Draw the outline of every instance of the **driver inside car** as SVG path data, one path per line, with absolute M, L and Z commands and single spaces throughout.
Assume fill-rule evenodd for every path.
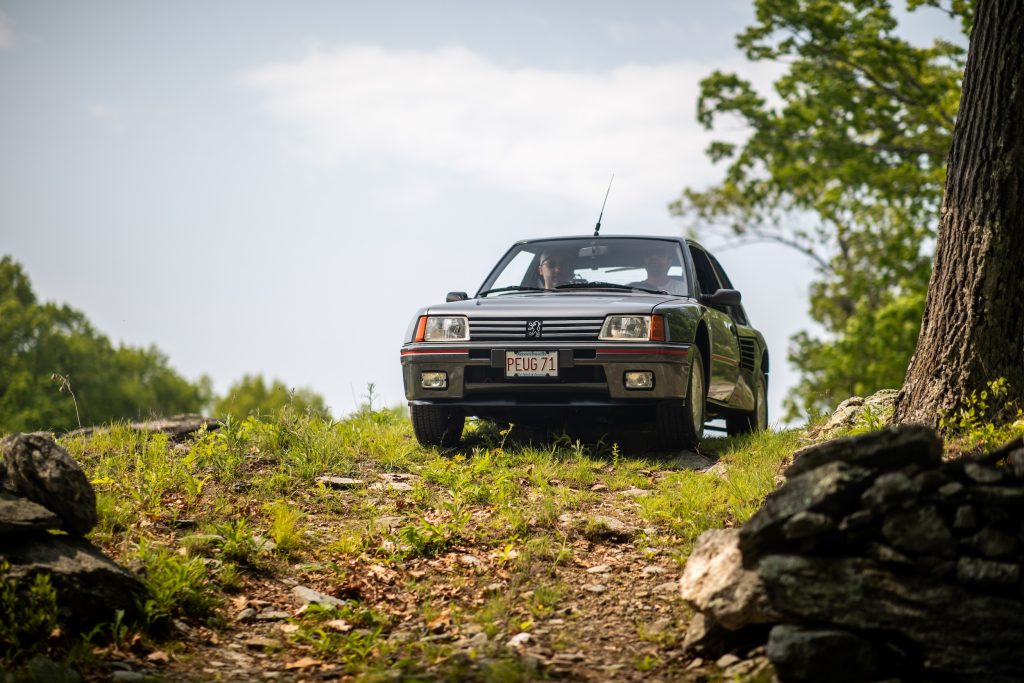
M 642 281 L 630 283 L 628 286 L 659 290 L 675 295 L 687 295 L 685 283 L 678 279 L 669 276 L 668 272 L 671 265 L 671 257 L 667 251 L 655 251 L 647 254 L 644 259 L 644 266 L 647 272 L 647 278 Z
M 568 284 L 572 280 L 574 273 L 574 267 L 568 255 L 563 252 L 543 252 L 540 257 L 538 270 L 543 288 L 548 289 L 554 289 L 562 285 Z

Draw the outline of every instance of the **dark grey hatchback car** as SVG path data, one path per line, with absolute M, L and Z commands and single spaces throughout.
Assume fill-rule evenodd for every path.
M 416 437 L 424 445 L 452 446 L 459 442 L 467 416 L 526 423 L 608 420 L 613 428 L 627 423 L 652 422 L 664 446 L 697 448 L 708 420 L 723 417 L 730 435 L 766 428 L 769 357 L 763 336 L 750 325 L 738 293 L 715 258 L 694 241 L 674 237 L 590 236 L 519 241 L 505 254 L 472 298 L 461 292 L 449 293 L 447 302 L 421 309 L 410 324 L 401 352 L 404 383 Z

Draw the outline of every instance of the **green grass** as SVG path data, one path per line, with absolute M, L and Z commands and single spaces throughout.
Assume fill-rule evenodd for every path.
M 474 626 L 499 642 L 559 612 L 571 593 L 557 574 L 574 560 L 575 543 L 586 538 L 588 520 L 611 511 L 648 530 L 635 537 L 633 550 L 649 560 L 653 552 L 684 558 L 701 530 L 740 523 L 751 515 L 773 486 L 779 465 L 797 445 L 795 432 L 770 432 L 741 439 L 711 439 L 707 452 L 719 455 L 724 475 L 673 470 L 666 458 L 607 442 L 586 443 L 564 436 L 540 442 L 521 442 L 491 424 L 470 422 L 463 447 L 455 452 L 419 447 L 403 410 L 363 410 L 340 422 L 291 412 L 234 422 L 174 446 L 163 436 L 138 433 L 123 425 L 62 443 L 83 466 L 98 492 L 99 523 L 91 538 L 122 562 L 139 568 L 154 597 L 145 612 L 152 626 L 176 619 L 214 629 L 230 629 L 233 597 L 263 591 L 290 578 L 348 597 L 342 609 L 309 609 L 293 622 L 299 627 L 284 637 L 287 648 L 302 648 L 362 679 L 405 677 L 531 681 L 538 673 L 494 643 L 468 658 L 446 642 L 421 639 L 442 618 L 446 630 Z M 339 491 L 315 482 L 322 474 L 362 479 L 367 485 Z M 413 613 L 381 596 L 382 585 L 416 600 Z M 395 474 L 407 475 L 399 489 L 372 486 Z M 650 495 L 633 499 L 620 493 L 631 488 L 649 489 Z M 655 656 L 637 662 L 638 670 L 660 666 Z M 560 647 L 584 647 L 560 640 Z

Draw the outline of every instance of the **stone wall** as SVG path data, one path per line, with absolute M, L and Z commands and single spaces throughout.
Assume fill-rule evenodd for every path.
M 695 652 L 713 656 L 730 650 L 741 656 L 762 644 L 781 681 L 1020 681 L 1024 675 L 1024 589 L 1021 579 L 1024 521 L 1024 445 L 1019 439 L 990 454 L 953 461 L 942 461 L 942 443 L 931 429 L 913 426 L 831 441 L 798 452 L 786 473 L 786 483 L 769 496 L 764 506 L 740 529 L 709 532 L 701 537 L 680 581 L 684 598 L 700 612 L 687 635 L 687 646 Z
M 114 622 L 116 611 L 121 610 L 129 621 L 136 616 L 148 593 L 135 576 L 119 566 L 84 538 L 97 523 L 96 500 L 93 488 L 81 468 L 50 436 L 41 434 L 14 434 L 0 442 L 0 555 L 10 566 L 2 578 L 27 591 L 37 573 L 47 575 L 56 590 L 61 622 L 68 629 L 85 631 L 98 624 Z

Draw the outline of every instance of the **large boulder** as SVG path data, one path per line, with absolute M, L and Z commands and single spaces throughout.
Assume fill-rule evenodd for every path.
M 53 512 L 25 498 L 19 497 L 0 490 L 0 535 L 57 529 L 60 527 L 61 521 Z
M 85 535 L 95 526 L 97 519 L 95 492 L 80 466 L 48 435 L 33 433 L 29 434 L 16 434 L 6 437 L 0 444 L 1 461 L 0 467 L 3 471 L 3 486 L 10 492 L 41 505 L 56 514 L 62 522 L 62 528 L 72 534 Z
M 793 462 L 784 474 L 788 479 L 830 463 L 840 462 L 881 472 L 892 471 L 912 465 L 923 467 L 935 467 L 941 462 L 942 443 L 933 429 L 922 425 L 911 425 L 899 427 L 891 427 L 866 434 L 836 439 L 804 448 L 794 453 Z
M 127 620 L 139 618 L 138 606 L 142 605 L 148 595 L 147 590 L 135 576 L 119 566 L 84 539 L 43 533 L 4 536 L 2 557 L 11 565 L 4 578 L 21 585 L 30 585 L 36 574 L 47 574 L 57 593 L 57 601 L 62 623 L 72 630 L 85 631 L 97 624 L 113 621 L 117 610 L 123 610 Z
M 750 624 L 768 623 L 777 620 L 779 615 L 772 609 L 760 579 L 755 571 L 744 569 L 739 544 L 739 529 L 734 529 L 707 530 L 698 539 L 695 547 L 688 560 L 680 581 L 681 596 L 692 606 L 701 612 L 709 615 L 720 625 L 731 630 L 738 630 Z
M 1024 666 L 1024 650 L 1021 646 L 1024 629 L 1024 605 L 1020 600 L 982 594 L 917 573 L 897 570 L 881 563 L 861 558 L 832 558 L 791 555 L 770 555 L 760 561 L 759 572 L 774 608 L 791 620 L 802 623 L 829 624 L 865 632 L 898 634 L 901 639 L 908 640 L 920 655 L 920 665 L 926 678 L 963 681 L 1019 682 Z

